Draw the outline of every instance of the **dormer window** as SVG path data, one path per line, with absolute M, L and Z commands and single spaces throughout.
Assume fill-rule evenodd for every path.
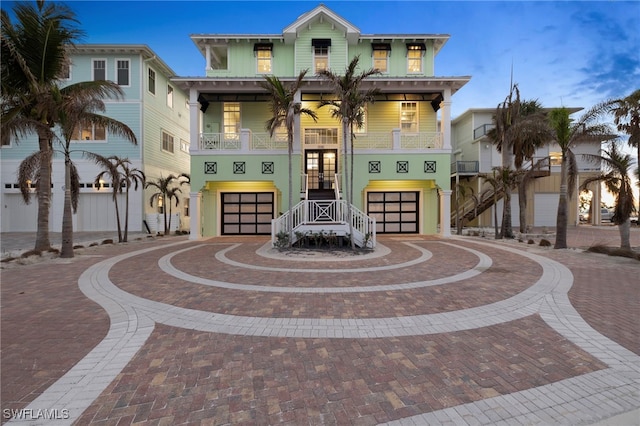
M 273 47 L 273 43 L 255 43 L 254 46 L 254 54 L 256 58 L 257 64 L 257 72 L 262 74 L 271 73 L 272 71 Z
M 423 73 L 423 57 L 426 50 L 426 47 L 424 43 L 407 43 L 407 69 L 408 73 Z
M 391 51 L 391 45 L 388 43 L 373 43 L 372 47 L 373 67 L 382 73 L 388 73 L 388 59 L 390 55 Z
M 331 39 L 312 39 L 312 44 L 314 51 L 314 71 L 317 73 L 323 70 L 329 69 L 329 51 L 331 44 Z

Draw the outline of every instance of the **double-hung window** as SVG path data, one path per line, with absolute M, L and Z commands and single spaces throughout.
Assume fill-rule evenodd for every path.
M 172 86 L 168 85 L 167 88 L 167 105 L 169 108 L 173 108 L 173 103 L 174 99 L 173 98 L 174 90 Z
M 239 139 L 240 127 L 240 102 L 225 102 L 223 106 L 223 130 L 225 139 Z
M 312 39 L 313 53 L 314 51 L 313 62 L 313 68 L 316 73 L 325 70 L 329 69 L 329 54 L 331 43 L 331 39 Z
M 389 70 L 389 58 L 391 50 L 391 45 L 388 43 L 373 43 L 372 47 L 373 67 L 382 73 L 387 73 Z
M 406 133 L 418 133 L 418 106 L 417 102 L 401 102 L 400 114 L 400 122 L 401 132 Z
M 102 59 L 94 59 L 93 61 L 93 65 L 92 69 L 93 73 L 93 81 L 105 80 L 107 79 L 106 74 L 106 60 Z
M 424 43 L 407 43 L 407 69 L 408 73 L 423 73 L 423 60 L 424 54 L 426 47 Z
M 100 125 L 88 123 L 81 123 L 75 127 L 71 139 L 75 141 L 92 142 L 106 142 L 106 131 L 105 127 Z
M 257 72 L 261 74 L 266 74 L 272 72 L 272 67 L 273 51 L 272 53 L 273 43 L 255 43 L 254 46 L 254 52 L 256 57 L 257 65 Z
M 128 59 L 117 59 L 116 62 L 116 70 L 117 84 L 121 86 L 130 86 L 130 63 Z
M 156 91 L 156 74 L 154 70 L 150 68 L 148 70 L 148 91 L 153 94 L 155 95 Z
M 174 137 L 168 133 L 164 131 L 162 133 L 162 149 L 165 151 L 172 153 L 174 152 Z

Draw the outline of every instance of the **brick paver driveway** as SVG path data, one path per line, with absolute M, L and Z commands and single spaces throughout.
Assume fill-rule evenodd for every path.
M 219 238 L 192 242 L 182 237 L 84 249 L 71 261 L 57 260 L 2 270 L 2 397 L 3 423 L 12 413 L 42 422 L 46 416 L 58 417 L 59 423 L 96 424 L 383 424 L 477 424 L 588 423 L 640 408 L 639 262 L 572 250 L 554 250 L 513 242 L 497 242 L 473 237 L 442 239 L 418 236 L 381 237 L 375 254 L 308 257 L 304 254 L 281 254 L 269 248 L 265 238 Z

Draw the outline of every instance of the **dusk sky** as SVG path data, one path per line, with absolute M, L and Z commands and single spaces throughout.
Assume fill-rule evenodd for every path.
M 453 97 L 452 116 L 456 117 L 469 108 L 480 107 L 493 108 L 508 95 L 512 66 L 514 82 L 518 83 L 524 99 L 538 99 L 544 107 L 566 106 L 587 108 L 608 98 L 625 96 L 640 87 L 640 1 L 605 1 L 370 1 L 326 1 L 325 5 L 355 26 L 364 34 L 381 33 L 406 34 L 449 34 L 450 38 L 436 58 L 435 76 L 472 76 L 471 81 Z M 321 3 L 316 1 L 201 1 L 65 1 L 75 11 L 86 36 L 81 42 L 147 44 L 180 76 L 204 76 L 205 61 L 189 37 L 193 34 L 278 34 L 301 15 Z M 2 9 L 11 9 L 11 2 L 2 1 Z

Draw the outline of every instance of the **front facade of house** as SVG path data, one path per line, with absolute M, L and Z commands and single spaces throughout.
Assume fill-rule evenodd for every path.
M 308 70 L 299 98 L 303 106 L 318 113 L 317 121 L 305 116 L 298 117 L 295 122 L 292 164 L 293 205 L 318 195 L 335 193 L 337 199 L 346 199 L 342 169 L 345 159 L 340 121 L 332 117 L 330 107 L 318 108 L 318 101 L 332 97 L 331 87 L 315 73 L 324 68 L 341 75 L 354 57 L 359 55 L 361 70 L 376 68 L 382 73 L 363 81 L 362 89 L 377 87 L 381 94 L 365 109 L 365 125 L 356 131 L 353 165 L 353 206 L 374 219 L 377 233 L 449 234 L 451 133 L 450 112 L 452 97 L 470 77 L 434 77 L 435 57 L 449 37 L 444 35 L 413 34 L 409 35 L 361 34 L 357 28 L 322 5 L 301 16 L 279 34 L 226 35 L 206 34 L 191 36 L 206 61 L 206 78 L 172 78 L 190 97 L 191 197 L 191 238 L 210 236 L 272 234 L 272 221 L 288 210 L 289 175 L 287 134 L 284 130 L 270 137 L 264 126 L 270 115 L 265 91 L 260 85 L 266 75 L 275 75 L 285 83 L 294 81 L 302 70 Z
M 452 223 L 455 223 L 456 208 L 458 204 L 461 217 L 465 213 L 470 218 L 469 211 L 474 208 L 472 200 L 456 193 L 455 189 L 458 184 L 472 188 L 473 194 L 479 195 L 484 193 L 490 195 L 491 187 L 479 174 L 491 174 L 493 168 L 502 166 L 502 157 L 487 136 L 487 132 L 494 127 L 492 118 L 496 109 L 477 108 L 466 111 L 452 121 L 452 143 L 453 153 L 451 171 L 453 193 L 452 198 Z M 539 164 L 535 177 L 527 190 L 526 224 L 530 226 L 541 227 L 556 227 L 560 185 L 561 150 L 554 142 L 539 148 L 534 155 L 533 164 Z M 584 159 L 581 154 L 599 155 L 601 146 L 600 142 L 590 141 L 577 144 L 572 149 L 576 157 L 579 173 L 573 193 L 569 201 L 569 224 L 579 224 L 579 202 L 580 186 L 585 179 L 599 174 L 600 166 Z M 494 224 L 494 209 L 496 209 L 499 224 L 502 216 L 503 202 L 501 198 L 497 204 L 487 203 L 487 209 L 478 213 L 477 217 L 463 223 L 467 225 L 491 228 Z M 511 196 L 512 225 L 516 227 L 520 225 L 519 195 L 517 190 L 513 190 Z M 593 205 L 600 205 L 600 185 L 593 184 L 591 189 L 593 196 L 592 201 Z M 591 218 L 592 224 L 599 224 L 600 220 L 598 213 Z M 582 108 L 569 108 L 570 113 L 578 112 Z M 523 165 L 523 169 L 531 168 L 531 161 Z
M 76 140 L 72 141 L 72 159 L 78 168 L 81 184 L 78 211 L 73 216 L 74 231 L 111 231 L 117 229 L 112 190 L 107 180 L 97 187 L 93 182 L 102 169 L 83 157 L 82 152 L 87 151 L 106 156 L 117 156 L 132 161 L 130 167 L 143 171 L 149 181 L 164 176 L 189 172 L 189 107 L 185 94 L 168 80 L 175 73 L 145 45 L 77 45 L 72 54 L 68 77 L 60 82 L 63 86 L 77 82 L 105 79 L 117 82 L 125 94 L 122 100 L 105 100 L 106 110 L 103 114 L 127 124 L 135 132 L 138 142 L 137 146 L 96 126 L 78 129 Z M 34 193 L 30 204 L 24 204 L 18 189 L 17 178 L 18 166 L 23 159 L 39 149 L 36 135 L 18 141 L 12 140 L 0 149 L 2 201 L 2 232 L 35 232 L 37 225 L 37 200 Z M 129 230 L 135 232 L 146 231 L 145 220 L 152 231 L 164 227 L 159 222 L 158 212 L 162 207 L 148 202 L 154 190 L 139 187 L 137 191 L 132 190 L 129 199 Z M 59 151 L 54 157 L 52 171 L 52 201 L 50 211 L 50 231 L 61 232 L 64 192 L 64 157 Z M 173 205 L 172 229 L 182 228 L 189 229 L 188 207 L 189 191 L 187 186 L 184 190 L 178 206 Z M 122 222 L 124 225 L 124 194 L 118 196 Z M 59 143 L 54 141 L 54 149 L 59 149 Z

